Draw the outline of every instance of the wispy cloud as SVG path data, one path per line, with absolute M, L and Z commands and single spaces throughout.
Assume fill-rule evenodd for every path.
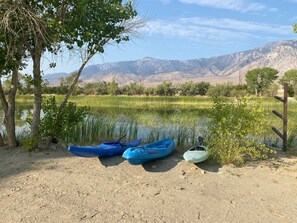
M 259 11 L 263 10 L 267 8 L 267 6 L 261 3 L 251 2 L 246 1 L 248 0 L 178 0 L 181 2 L 187 4 L 194 4 L 202 6 L 206 6 L 208 7 L 225 9 L 243 12 L 255 11 Z
M 292 30 L 291 26 L 284 26 L 271 24 L 250 22 L 231 19 L 214 19 L 199 17 L 192 18 L 182 18 L 178 20 L 174 21 L 168 21 L 160 20 L 152 21 L 148 22 L 146 27 L 142 28 L 144 32 L 152 34 L 160 34 L 166 36 L 175 37 L 200 42 L 208 42 L 214 44 L 231 44 L 235 41 L 250 41 L 253 39 L 260 39 L 262 35 L 271 37 L 272 36 L 278 37 L 279 36 L 286 38 L 292 34 Z

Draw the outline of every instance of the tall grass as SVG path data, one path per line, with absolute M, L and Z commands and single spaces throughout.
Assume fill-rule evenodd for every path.
M 107 116 L 97 117 L 92 116 L 88 116 L 84 121 L 75 127 L 74 131 L 72 131 L 71 135 L 64 139 L 65 141 L 73 143 L 86 144 L 98 144 L 104 141 L 113 141 L 124 136 L 122 140 L 129 140 L 133 139 L 137 137 L 138 129 L 138 125 L 136 121 L 128 119 L 113 119 Z
M 81 106 L 91 106 L 90 116 L 84 120 L 84 122 L 77 126 L 70 136 L 65 140 L 70 143 L 91 144 L 97 144 L 103 141 L 108 141 L 117 139 L 126 134 L 125 140 L 131 140 L 139 137 L 143 137 L 145 142 L 149 143 L 167 137 L 172 137 L 178 147 L 183 148 L 196 144 L 196 140 L 200 133 L 200 128 L 204 127 L 203 120 L 207 118 L 210 111 L 213 105 L 212 99 L 207 97 L 149 97 L 127 96 L 76 96 L 69 99 Z M 272 110 L 276 110 L 282 113 L 282 103 L 272 98 L 255 98 L 250 102 L 261 100 L 261 104 L 267 112 L 267 132 L 262 136 L 262 140 L 281 147 L 281 139 L 271 130 L 271 126 L 275 126 L 282 131 L 282 121 L 276 115 L 272 114 Z M 289 120 L 288 127 L 288 141 L 292 147 L 296 146 L 297 132 L 297 103 L 295 99 L 289 99 L 289 106 L 288 115 Z M 17 99 L 19 109 L 28 108 L 33 104 L 33 96 L 18 96 Z M 62 99 L 62 96 L 57 96 L 58 101 Z M 230 101 L 235 99 L 229 98 Z

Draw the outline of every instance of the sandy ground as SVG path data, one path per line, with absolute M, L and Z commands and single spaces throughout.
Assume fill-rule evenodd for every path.
M 66 222 L 155 222 L 241 222 L 270 222 L 277 223 L 282 222 L 291 223 L 297 223 L 297 158 L 282 157 L 275 160 L 249 164 L 240 168 L 229 166 L 218 167 L 207 164 L 196 165 L 187 163 L 183 160 L 181 154 L 176 153 L 164 159 L 137 166 L 132 166 L 119 156 L 104 159 L 75 157 L 68 153 L 66 149 L 56 150 L 48 150 L 29 154 L 19 149 L 11 151 L 0 149 L 0 222 L 7 223 L 28 222 L 32 223 L 51 222 L 55 223 Z

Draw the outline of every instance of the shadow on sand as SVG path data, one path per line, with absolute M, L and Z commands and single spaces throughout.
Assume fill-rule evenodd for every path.
M 180 160 L 175 152 L 174 153 L 168 156 L 161 159 L 156 160 L 152 161 L 142 164 L 143 167 L 146 171 L 151 172 L 164 172 L 168 171 L 176 166 Z
M 197 167 L 205 171 L 212 172 L 218 172 L 221 167 L 222 167 L 221 165 L 211 164 L 209 162 L 205 161 L 205 162 L 195 164 Z
M 15 148 L 10 150 L 5 147 L 0 147 L 0 181 L 4 179 L 18 174 L 24 172 L 40 168 L 40 165 L 43 165 L 42 161 L 49 160 L 53 163 L 55 159 L 63 158 L 72 156 L 67 149 L 63 148 L 57 148 L 53 149 L 49 147 L 50 148 L 45 148 L 40 151 L 29 152 L 25 151 L 20 147 Z
M 102 165 L 106 167 L 111 166 L 116 166 L 125 161 L 124 157 L 123 159 L 122 156 L 118 155 L 117 156 L 107 157 L 98 157 L 98 159 Z

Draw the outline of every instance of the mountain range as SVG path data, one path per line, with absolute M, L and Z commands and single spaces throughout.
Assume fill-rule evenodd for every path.
M 80 79 L 85 83 L 104 81 L 109 82 L 113 79 L 121 85 L 128 84 L 132 82 L 142 82 L 145 86 L 156 85 L 164 81 L 170 81 L 173 83 L 183 82 L 192 80 L 196 82 L 203 81 L 211 82 L 211 84 L 227 82 L 238 84 L 244 83 L 245 75 L 247 71 L 255 68 L 270 67 L 277 69 L 280 77 L 288 70 L 293 69 L 297 69 L 297 40 L 287 40 L 269 43 L 261 47 L 249 50 L 216 57 L 196 59 L 186 60 L 169 60 L 157 59 L 149 57 L 133 61 L 125 61 L 99 64 L 97 65 L 86 66 L 81 75 Z M 51 85 L 58 85 L 60 78 L 72 74 L 62 73 L 47 74 L 43 78 L 48 80 Z

